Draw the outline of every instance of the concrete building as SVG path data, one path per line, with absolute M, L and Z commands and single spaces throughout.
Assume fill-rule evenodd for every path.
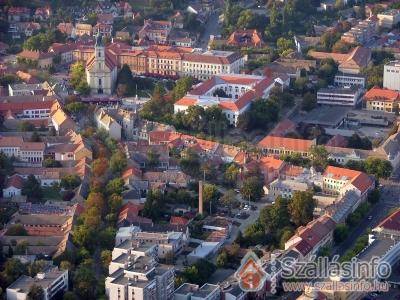
M 114 249 L 112 255 L 112 260 L 109 266 L 109 274 L 105 282 L 106 294 L 109 300 L 145 300 L 149 299 L 160 300 L 168 300 L 173 298 L 174 282 L 174 271 L 173 267 L 159 264 L 155 261 L 156 244 L 131 243 L 130 241 L 124 241 L 124 246 L 119 249 Z
M 37 274 L 34 278 L 24 275 L 20 277 L 6 289 L 7 299 L 12 300 L 24 300 L 28 299 L 28 295 L 31 287 L 35 285 L 39 286 L 43 288 L 44 294 L 43 300 L 48 300 L 53 299 L 56 294 L 61 291 L 68 291 L 68 270 L 60 270 L 56 267 L 51 267 L 46 270 Z
M 318 104 L 328 105 L 332 105 L 349 106 L 354 107 L 360 102 L 362 94 L 362 89 L 354 86 L 353 87 L 337 88 L 323 88 L 317 91 L 317 100 Z
M 391 90 L 395 90 L 400 91 L 400 61 L 393 61 L 384 66 L 383 83 L 383 87 L 388 89 Z
M 219 285 L 216 285 L 207 283 L 200 287 L 195 284 L 185 283 L 175 290 L 173 299 L 176 300 L 217 300 L 221 299 L 221 289 Z
M 391 9 L 377 14 L 378 22 L 379 26 L 382 28 L 388 28 L 390 29 L 395 26 L 400 22 L 400 10 L 398 9 Z
M 284 198 L 289 198 L 289 199 L 293 197 L 294 192 L 299 191 L 305 192 L 306 191 L 311 187 L 307 182 L 299 181 L 301 180 L 287 179 L 285 180 L 277 179 L 272 182 L 271 183 L 268 190 L 268 197 L 273 200 L 274 200 L 279 196 L 283 197 Z
M 335 85 L 342 86 L 356 86 L 360 87 L 365 88 L 366 79 L 365 76 L 358 74 L 353 74 L 337 73 L 335 76 L 334 81 Z

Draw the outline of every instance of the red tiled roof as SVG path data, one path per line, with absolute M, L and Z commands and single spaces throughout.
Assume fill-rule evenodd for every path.
M 196 104 L 197 103 L 197 99 L 193 98 L 190 97 L 190 96 L 186 96 L 182 98 L 176 102 L 175 101 L 175 105 L 187 106 L 191 106 Z
M 284 136 L 287 132 L 291 131 L 294 131 L 296 128 L 296 123 L 288 119 L 283 119 L 285 120 L 280 121 L 270 133 L 269 135 L 276 136 Z
M 346 148 L 348 144 L 348 142 L 346 138 L 341 135 L 338 134 L 334 136 L 326 143 L 326 146 L 337 147 L 341 147 Z
M 117 66 L 117 61 L 115 55 L 114 55 L 109 51 L 111 50 L 106 49 L 105 52 L 105 62 L 108 67 L 112 70 Z M 86 64 L 87 68 L 89 69 L 93 66 L 95 59 L 95 54 L 93 54 L 89 59 Z
M 9 177 L 8 178 L 5 185 L 5 188 L 13 187 L 18 189 L 22 189 L 24 184 L 24 182 L 22 178 L 19 175 L 15 174 Z
M 171 215 L 170 224 L 175 225 L 187 225 L 189 222 L 189 220 L 185 219 L 187 218 L 176 216 L 172 216 Z
M 376 100 L 380 101 L 391 102 L 398 101 L 399 99 L 399 93 L 396 91 L 391 90 L 387 89 L 383 89 L 376 86 L 372 88 L 364 95 L 364 101 L 371 101 Z
M 366 174 L 362 172 L 354 170 L 343 168 L 331 166 L 328 166 L 324 172 L 324 176 L 327 177 L 337 180 L 346 180 L 350 181 L 352 185 L 353 185 L 363 193 L 371 187 L 374 183 L 372 179 Z
M 311 140 L 297 139 L 281 137 L 276 137 L 268 135 L 258 143 L 259 148 L 278 149 L 284 149 L 299 152 L 308 152 L 310 149 L 315 143 L 315 142 Z
M 382 221 L 381 221 L 377 227 L 378 227 L 389 230 L 400 231 L 400 209 L 399 209 L 393 213 L 386 218 Z

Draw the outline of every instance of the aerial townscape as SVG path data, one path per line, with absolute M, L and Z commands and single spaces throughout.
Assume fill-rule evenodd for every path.
M 400 299 L 400 0 L 0 0 L 0 299 L 28 300 L 229 300 L 282 299 L 317 300 Z M 302 266 L 316 266 L 318 273 L 303 272 Z M 345 265 L 352 265 L 352 274 L 346 273 Z M 332 272 L 332 263 L 339 267 Z

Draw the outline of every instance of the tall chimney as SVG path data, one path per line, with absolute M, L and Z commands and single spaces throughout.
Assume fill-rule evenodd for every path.
M 199 184 L 199 197 L 198 210 L 199 214 L 203 214 L 203 183 L 200 179 Z

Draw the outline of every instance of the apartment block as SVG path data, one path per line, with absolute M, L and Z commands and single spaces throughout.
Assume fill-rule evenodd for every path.
M 354 107 L 360 102 L 362 94 L 362 89 L 354 86 L 352 87 L 324 88 L 320 89 L 317 93 L 317 100 L 318 104 L 328 105 L 332 105 L 349 106 Z
M 384 66 L 383 83 L 383 87 L 392 90 L 400 91 L 400 61 L 393 61 Z
M 6 289 L 7 299 L 12 300 L 19 300 L 30 299 L 28 296 L 30 289 L 34 284 L 43 288 L 44 294 L 43 300 L 47 300 L 54 299 L 57 293 L 68 290 L 68 270 L 60 270 L 56 267 L 51 267 L 46 270 L 37 274 L 34 278 L 24 275 L 20 277 Z
M 133 243 L 130 241 L 125 241 L 119 250 L 114 249 L 112 256 L 112 260 L 109 266 L 109 274 L 105 282 L 106 294 L 109 300 L 145 300 L 149 299 L 162 300 L 173 299 L 174 283 L 174 267 L 157 263 L 154 250 L 157 245 L 146 243 Z
M 356 86 L 360 87 L 365 88 L 366 83 L 366 79 L 365 76 L 358 74 L 353 74 L 337 73 L 335 76 L 334 81 L 335 85 L 340 86 Z
M 341 40 L 347 43 L 354 44 L 364 44 L 369 42 L 374 36 L 377 32 L 377 23 L 375 19 L 373 18 L 369 18 L 369 19 L 361 21 L 355 26 L 351 28 L 348 32 L 346 32 L 342 35 Z
M 216 285 L 207 283 L 200 287 L 195 284 L 185 283 L 175 290 L 174 295 L 174 300 L 217 300 L 221 299 L 221 289 L 219 285 Z

